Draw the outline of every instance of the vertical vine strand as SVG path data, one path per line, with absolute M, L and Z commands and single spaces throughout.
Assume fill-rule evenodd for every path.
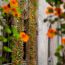
M 30 46 L 29 51 L 29 60 L 28 65 L 37 65 L 37 58 L 36 60 L 37 56 L 36 52 L 37 48 L 36 50 L 37 38 L 37 27 L 36 14 L 36 10 L 37 6 L 36 5 L 37 3 L 36 2 L 38 1 L 34 0 L 29 0 L 29 30 L 28 30 L 30 38 L 29 43 Z

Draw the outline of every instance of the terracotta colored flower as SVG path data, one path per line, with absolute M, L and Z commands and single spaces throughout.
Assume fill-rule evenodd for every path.
M 9 13 L 10 11 L 10 7 L 7 5 L 4 5 L 2 6 L 3 10 L 4 13 Z
M 11 8 L 12 13 L 13 12 L 17 12 L 16 8 Z
M 26 33 L 22 32 L 20 32 L 20 39 L 24 42 L 28 42 L 29 38 L 29 37 Z
M 51 7 L 47 7 L 46 12 L 46 14 L 52 14 L 53 12 L 53 8 Z
M 54 9 L 54 13 L 56 16 L 60 16 L 62 13 L 62 12 L 61 8 L 56 8 Z
M 17 0 L 10 0 L 10 6 L 13 7 L 18 7 L 18 3 Z
M 18 12 L 16 8 L 11 8 L 11 13 L 12 11 L 13 16 L 17 17 L 21 17 L 21 13 Z
M 54 29 L 49 29 L 47 34 L 49 38 L 53 38 L 56 34 L 57 31 Z
M 21 17 L 21 14 L 17 12 L 12 12 L 13 16 L 17 17 Z
M 61 40 L 62 44 L 65 44 L 65 38 L 64 36 Z

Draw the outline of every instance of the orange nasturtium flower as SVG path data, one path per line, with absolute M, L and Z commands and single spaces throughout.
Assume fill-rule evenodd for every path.
M 18 7 L 18 1 L 16 0 L 10 0 L 10 6 L 13 7 Z
M 26 33 L 22 32 L 20 32 L 20 39 L 24 42 L 28 42 L 29 38 L 29 37 Z
M 3 10 L 4 13 L 9 13 L 10 11 L 10 7 L 7 5 L 4 5 L 2 6 Z
M 52 14 L 54 11 L 52 7 L 50 6 L 48 7 L 47 8 L 45 12 L 47 13 L 45 14 Z
M 54 14 L 58 16 L 59 16 L 63 13 L 62 12 L 61 8 L 55 8 L 54 10 Z
M 49 29 L 47 34 L 49 38 L 53 38 L 56 34 L 58 32 L 54 29 Z
M 12 13 L 13 12 L 17 12 L 16 8 L 11 8 Z
M 21 17 L 21 13 L 19 12 L 18 11 L 16 8 L 11 8 L 11 13 L 12 11 L 13 16 L 17 17 Z
M 21 14 L 17 12 L 13 12 L 13 14 L 12 12 L 13 16 L 17 17 L 21 17 Z
M 63 45 L 64 43 L 65 45 L 65 37 L 62 37 L 61 41 Z

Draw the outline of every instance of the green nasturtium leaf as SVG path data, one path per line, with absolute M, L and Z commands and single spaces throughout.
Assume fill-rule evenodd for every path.
M 51 0 L 46 0 L 46 2 L 49 2 Z
M 13 35 L 17 40 L 19 38 L 19 34 L 16 28 L 14 27 L 12 27 Z
M 22 15 L 23 11 L 21 8 L 21 11 L 20 9 Z
M 56 2 L 58 0 L 46 0 L 46 2 Z
M 5 17 L 5 13 L 2 13 L 1 16 Z
M 6 59 L 4 57 L 0 56 L 0 61 L 5 61 Z
M 64 29 L 65 29 L 65 24 L 61 24 L 61 28 Z
M 10 34 L 11 34 L 11 30 L 8 26 L 6 27 L 5 27 L 4 31 Z
M 5 42 L 7 42 L 7 38 L 3 37 L 5 36 L 0 36 L 0 41 Z
M 46 2 L 51 3 L 56 3 L 54 4 L 58 5 L 62 4 L 62 1 L 60 0 L 46 0 Z
M 60 53 L 63 48 L 62 44 L 61 46 L 60 44 L 56 50 L 55 55 L 57 58 L 57 60 L 58 58 L 60 62 L 62 59 L 62 57 Z
M 57 62 L 57 65 L 62 65 L 62 63 L 61 62 Z
M 61 45 L 59 46 L 58 47 L 56 50 L 58 52 L 62 50 L 63 48 L 63 46 Z
M 0 8 L 0 12 L 1 11 L 4 9 Z
M 55 52 L 55 56 L 60 57 L 60 53 L 59 52 Z
M 11 48 L 4 46 L 3 50 L 7 52 L 12 52 Z
M 8 2 L 10 0 L 5 0 L 3 1 Z
M 3 38 L 3 42 L 7 42 L 7 39 L 5 38 Z
M 17 9 L 18 13 L 22 14 L 21 13 L 21 10 L 18 6 L 16 9 Z
M 63 33 L 61 34 L 65 34 L 65 30 L 61 32 Z
M 19 33 L 18 35 L 17 33 L 13 35 L 17 40 L 19 37 Z

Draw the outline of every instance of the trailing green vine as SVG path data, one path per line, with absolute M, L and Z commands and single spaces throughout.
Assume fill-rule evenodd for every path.
M 61 45 L 60 43 L 56 50 L 55 55 L 57 58 L 57 65 L 65 65 L 65 10 L 64 12 L 65 8 L 65 0 L 46 0 L 46 1 L 49 5 L 46 10 L 47 11 L 45 11 L 48 16 L 45 20 L 44 18 L 44 22 L 49 22 L 51 26 L 48 31 L 47 34 L 47 35 L 50 39 L 55 37 L 56 35 L 59 36 L 60 36 L 61 40 Z M 53 28 L 53 24 L 54 24 L 56 23 L 59 25 L 55 28 Z M 62 7 L 61 8 L 61 6 L 62 6 Z
M 6 4 L 4 4 L 0 6 L 0 14 L 1 12 L 0 17 L 0 26 L 4 28 L 0 31 L 2 31 L 2 35 L 0 35 L 0 42 L 1 40 L 3 44 L 7 44 L 10 46 L 6 46 L 4 45 L 2 50 L 5 52 L 10 53 L 12 53 L 12 58 L 11 56 L 12 60 L 12 65 L 21 65 L 22 63 L 21 64 L 22 57 L 21 59 L 22 54 L 21 51 L 23 48 L 22 49 L 23 43 L 24 42 L 28 42 L 29 38 L 29 37 L 26 33 L 22 31 L 18 31 L 17 27 L 15 25 L 15 20 L 16 22 L 19 21 L 17 22 L 21 21 L 18 19 L 21 19 L 22 10 L 21 10 L 19 5 L 18 0 L 9 0 L 11 1 L 7 0 L 5 0 L 3 1 L 8 3 Z M 2 62 L 6 61 L 6 62 L 10 61 L 6 59 L 5 56 L 1 56 L 0 59 Z

